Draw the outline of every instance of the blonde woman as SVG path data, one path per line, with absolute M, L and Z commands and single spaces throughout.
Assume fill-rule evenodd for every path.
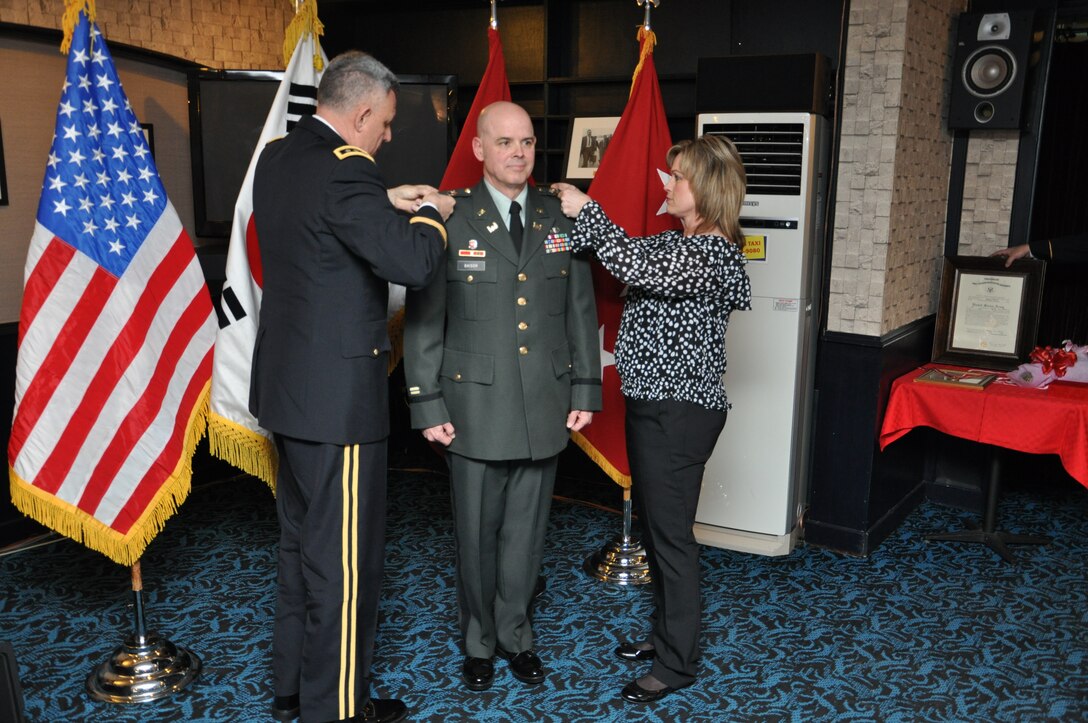
M 699 591 L 699 547 L 692 530 L 706 462 L 724 426 L 729 406 L 722 380 L 726 368 L 725 335 L 732 310 L 752 308 L 750 284 L 745 269 L 739 216 L 747 177 L 734 144 L 720 136 L 708 136 L 675 144 L 666 154 L 672 177 L 666 187 L 668 213 L 680 220 L 682 228 L 646 238 L 631 238 L 607 217 L 599 205 L 572 185 L 555 183 L 564 214 L 577 220 L 572 238 L 576 250 L 592 249 L 603 266 L 628 288 L 615 351 L 616 364 L 626 405 L 626 433 L 634 499 L 648 555 L 655 608 L 648 636 L 621 644 L 615 654 L 630 661 L 654 661 L 650 672 L 624 686 L 621 696 L 632 703 L 651 703 L 693 683 L 697 676 L 701 606 Z

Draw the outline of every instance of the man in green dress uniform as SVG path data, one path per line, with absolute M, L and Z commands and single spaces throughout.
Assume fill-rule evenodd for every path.
M 412 424 L 430 441 L 447 447 L 454 510 L 460 621 L 465 653 L 461 676 L 472 691 L 491 686 L 495 653 L 507 659 L 514 676 L 528 685 L 542 683 L 546 671 L 534 649 L 529 609 L 540 566 L 558 456 L 571 434 L 588 424 L 601 402 L 601 373 L 596 311 L 588 261 L 571 254 L 571 221 L 565 218 L 556 199 L 528 185 L 534 164 L 535 138 L 531 120 L 522 107 L 499 101 L 481 111 L 473 147 L 484 166 L 484 180 L 464 192 L 446 226 L 449 236 L 445 270 L 425 288 L 408 293 L 405 335 L 405 370 Z

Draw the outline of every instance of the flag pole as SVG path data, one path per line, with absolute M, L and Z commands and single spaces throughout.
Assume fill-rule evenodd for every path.
M 196 678 L 201 668 L 201 660 L 190 651 L 174 644 L 155 633 L 147 634 L 142 595 L 142 579 L 140 563 L 138 559 L 130 568 L 134 601 L 134 631 L 106 660 L 94 668 L 87 678 L 86 687 L 89 694 L 99 700 L 116 703 L 135 703 L 156 700 L 182 690 Z
M 650 582 L 651 578 L 646 553 L 639 539 L 632 535 L 632 509 L 631 486 L 623 486 L 623 526 L 621 535 L 608 542 L 599 550 L 587 557 L 583 564 L 583 571 L 594 579 L 617 585 L 642 585 Z M 651 32 L 651 10 L 660 4 L 660 0 L 636 0 L 637 5 L 644 6 L 644 19 L 641 27 L 643 32 Z M 632 92 L 635 85 L 632 81 Z
M 647 584 L 651 581 L 650 573 L 646 554 L 640 540 L 632 535 L 632 504 L 630 487 L 625 487 L 623 493 L 623 525 L 622 534 L 606 543 L 601 549 L 591 554 L 583 564 L 583 571 L 591 577 L 600 581 L 623 586 Z

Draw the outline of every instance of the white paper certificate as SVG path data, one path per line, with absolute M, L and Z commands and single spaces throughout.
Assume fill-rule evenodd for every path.
M 960 273 L 957 284 L 951 345 L 953 349 L 1015 354 L 1024 288 L 1024 277 L 986 274 L 982 273 Z

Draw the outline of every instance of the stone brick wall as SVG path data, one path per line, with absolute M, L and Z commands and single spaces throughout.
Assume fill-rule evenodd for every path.
M 1009 245 L 1008 240 L 1019 143 L 1019 130 L 1002 131 L 973 131 L 969 140 L 964 182 L 963 205 L 958 254 L 982 256 Z M 1021 239 L 1016 242 L 1023 242 L 1028 239 Z
M 881 333 L 886 333 L 934 312 L 937 308 L 944 247 L 952 144 L 952 135 L 946 128 L 947 103 L 953 47 L 950 34 L 956 17 L 963 9 L 962 0 L 911 0 L 906 25 L 902 90 L 887 263 L 887 282 L 884 288 Z
M 287 0 L 98 0 L 96 4 L 97 20 L 108 42 L 121 43 L 186 59 L 214 69 L 233 68 L 282 69 L 284 65 L 281 48 L 285 29 L 294 13 L 293 4 Z M 0 21 L 37 27 L 60 29 L 64 6 L 63 0 L 0 0 Z
M 844 93 L 827 329 L 876 336 L 932 313 L 936 307 L 947 200 L 951 139 L 943 120 L 951 55 L 950 29 L 953 17 L 964 10 L 964 0 L 855 0 L 851 2 L 845 66 Z

